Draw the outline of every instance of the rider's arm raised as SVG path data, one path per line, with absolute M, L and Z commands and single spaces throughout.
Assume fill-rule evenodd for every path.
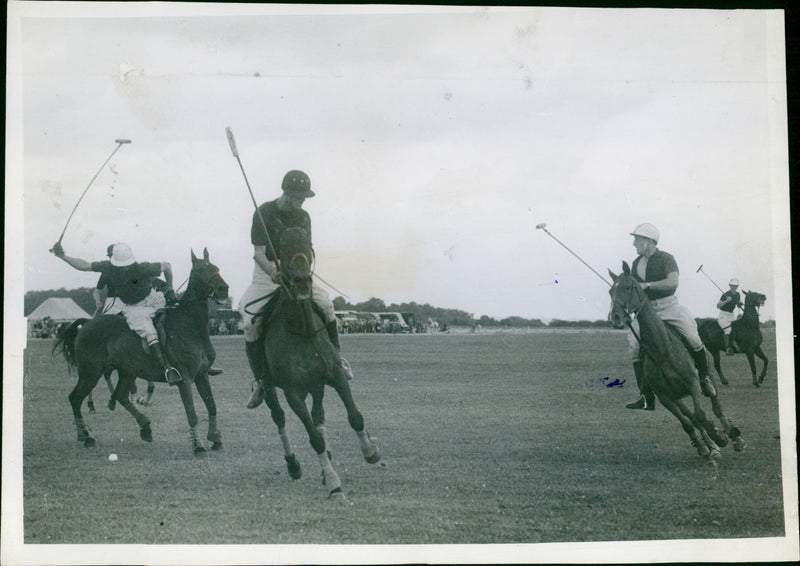
M 92 271 L 92 263 L 80 258 L 71 257 L 63 254 L 60 258 L 72 267 L 80 271 Z

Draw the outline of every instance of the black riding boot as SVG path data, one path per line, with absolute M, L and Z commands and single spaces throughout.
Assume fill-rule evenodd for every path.
M 712 380 L 709 373 L 705 349 L 701 347 L 700 349 L 691 352 L 695 365 L 698 371 L 701 387 L 704 395 L 708 397 L 713 397 L 717 394 Z
M 170 385 L 176 385 L 182 381 L 182 377 L 177 369 L 169 365 L 159 342 L 154 343 L 149 345 L 150 351 L 163 369 L 166 381 Z
M 733 330 L 728 335 L 724 335 L 726 344 L 725 345 L 726 355 L 735 355 L 734 343 L 735 345 Z
M 626 408 L 634 409 L 655 410 L 655 401 L 654 394 L 650 386 L 645 383 L 644 376 L 643 361 L 635 361 L 633 364 L 634 372 L 640 393 L 640 398 L 635 402 L 627 404 Z
M 326 324 L 326 330 L 329 338 L 332 343 L 335 347 L 337 351 L 340 351 L 340 346 L 338 336 L 338 330 L 336 321 L 333 321 Z
M 326 330 L 330 340 L 338 352 L 340 351 L 340 345 L 338 335 L 338 330 L 336 321 L 333 321 L 326 324 Z M 351 367 L 348 361 L 344 357 L 340 356 L 342 364 L 342 368 L 348 381 L 353 379 L 353 375 Z
M 247 408 L 256 408 L 265 400 L 265 392 L 262 380 L 266 373 L 266 361 L 264 358 L 265 354 L 262 350 L 262 345 L 261 341 L 255 341 L 253 342 L 245 341 L 247 358 L 254 376 L 254 381 L 252 387 L 252 393 L 247 404 Z

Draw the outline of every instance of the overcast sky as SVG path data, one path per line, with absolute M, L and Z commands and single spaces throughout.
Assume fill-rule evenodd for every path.
M 108 243 L 127 241 L 140 261 L 170 261 L 178 284 L 188 276 L 191 252 L 207 247 L 237 302 L 251 279 L 252 255 L 249 234 L 253 206 L 242 174 L 228 146 L 224 128 L 231 127 L 255 197 L 259 203 L 279 197 L 282 175 L 291 168 L 307 171 L 317 196 L 305 203 L 311 215 L 319 275 L 355 303 L 377 296 L 388 303 L 413 301 L 495 317 L 603 319 L 608 311 L 607 285 L 536 225 L 540 223 L 605 277 L 636 256 L 629 233 L 639 222 L 653 222 L 662 233 L 660 247 L 676 256 L 681 272 L 680 299 L 697 316 L 715 316 L 719 292 L 698 267 L 725 289 L 731 277 L 769 297 L 761 318 L 775 318 L 775 283 L 789 274 L 788 181 L 783 19 L 778 11 L 520 8 L 357 8 L 216 6 L 192 17 L 188 6 L 98 6 L 87 12 L 45 3 L 29 7 L 9 35 L 20 39 L 9 63 L 11 93 L 10 156 L 23 176 L 15 186 L 24 198 L 22 240 L 5 244 L 24 246 L 24 290 L 93 286 L 97 277 L 74 270 L 48 253 L 84 189 L 121 138 L 131 139 L 101 172 L 78 207 L 62 241 L 68 255 L 101 260 Z

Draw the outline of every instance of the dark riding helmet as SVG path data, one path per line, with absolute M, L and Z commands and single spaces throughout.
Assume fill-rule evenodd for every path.
M 307 198 L 313 197 L 315 194 L 310 188 L 310 180 L 307 174 L 302 171 L 296 170 L 290 170 L 284 177 L 282 183 L 282 188 L 283 192 L 291 196 Z

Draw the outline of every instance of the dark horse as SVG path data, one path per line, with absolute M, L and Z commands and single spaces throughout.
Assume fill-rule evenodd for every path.
M 97 442 L 84 422 L 81 412 L 81 403 L 104 374 L 115 369 L 119 377 L 111 398 L 133 415 L 140 427 L 140 436 L 144 441 L 152 442 L 150 419 L 136 409 L 128 396 L 137 376 L 151 382 L 166 382 L 163 372 L 146 348 L 141 338 L 129 328 L 124 318 L 119 315 L 104 315 L 89 320 L 80 319 L 71 324 L 56 343 L 71 365 L 77 367 L 78 383 L 69 395 L 78 439 L 86 446 L 94 446 Z M 209 421 L 207 439 L 212 442 L 212 450 L 220 449 L 222 445 L 221 434 L 217 427 L 217 412 L 207 372 L 214 360 L 207 357 L 206 353 L 209 342 L 208 327 L 208 298 L 225 299 L 228 294 L 228 286 L 219 274 L 218 268 L 209 261 L 208 251 L 204 250 L 203 259 L 198 259 L 192 251 L 192 269 L 186 291 L 176 306 L 167 310 L 163 322 L 166 339 L 165 354 L 184 378 L 178 386 L 190 427 L 190 437 L 195 455 L 205 453 L 205 448 L 198 438 L 198 418 L 195 411 L 191 386 L 195 385 L 207 409 Z
M 308 233 L 300 228 L 288 228 L 283 234 L 280 244 L 280 264 L 283 283 L 260 317 L 265 315 L 263 337 L 268 370 L 261 377 L 265 387 L 265 400 L 282 441 L 289 474 L 294 479 L 301 478 L 301 470 L 285 431 L 285 414 L 279 402 L 276 388 L 282 389 L 287 402 L 306 428 L 312 447 L 318 456 L 322 471 L 324 484 L 330 490 L 329 496 L 343 498 L 340 479 L 331 464 L 324 427 L 325 421 L 323 398 L 326 384 L 336 390 L 346 409 L 349 423 L 358 436 L 362 453 L 367 463 L 377 463 L 381 457 L 380 452 L 367 433 L 362 415 L 357 408 L 338 352 L 325 331 L 325 325 L 312 300 L 312 276 L 313 254 Z M 310 414 L 305 400 L 310 393 L 313 405 Z
M 745 301 L 744 312 L 741 318 L 732 323 L 731 339 L 738 353 L 744 353 L 747 357 L 750 366 L 752 377 L 752 382 L 755 387 L 760 387 L 767 372 L 768 360 L 761 348 L 763 339 L 759 324 L 759 317 L 758 308 L 762 306 L 766 300 L 766 296 L 758 292 L 748 291 L 745 295 Z M 722 383 L 729 384 L 723 373 L 720 364 L 720 352 L 724 350 L 724 342 L 723 331 L 716 319 L 705 319 L 698 321 L 698 330 L 704 345 L 713 357 L 715 369 Z M 757 375 L 757 370 L 754 355 L 759 357 L 763 362 L 763 367 L 761 373 Z
M 624 328 L 634 313 L 639 324 L 639 339 L 644 360 L 644 380 L 650 384 L 655 394 L 661 402 L 680 422 L 700 455 L 713 464 L 713 458 L 720 456 L 719 447 L 727 445 L 727 436 L 732 440 L 736 451 L 740 451 L 745 447 L 739 429 L 731 424 L 723 412 L 716 391 L 711 398 L 713 410 L 723 427 L 726 434 L 721 433 L 706 416 L 701 404 L 703 394 L 699 378 L 690 355 L 679 336 L 659 318 L 641 287 L 631 274 L 628 264 L 623 262 L 623 274 L 617 275 L 608 270 L 614 282 L 610 290 L 612 302 L 608 320 L 617 328 Z M 688 396 L 693 403 L 691 408 L 682 400 Z

